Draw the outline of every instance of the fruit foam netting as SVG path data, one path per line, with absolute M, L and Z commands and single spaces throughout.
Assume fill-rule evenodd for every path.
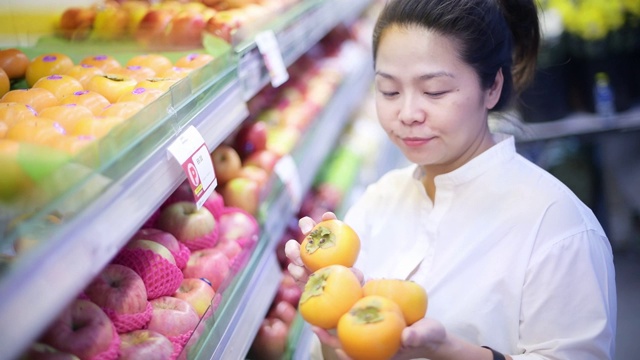
M 130 267 L 141 277 L 147 289 L 147 294 L 149 300 L 162 296 L 168 296 L 173 295 L 180 286 L 183 279 L 183 273 L 178 267 L 159 255 L 150 250 L 140 249 L 128 249 L 126 248 L 121 250 L 112 262 L 118 264 Z
M 217 223 L 212 232 L 203 236 L 191 240 L 185 241 L 179 239 L 182 243 L 192 251 L 215 247 L 218 241 L 219 237 L 219 227 Z
M 192 330 L 191 330 L 183 334 L 175 336 L 168 336 L 168 339 L 172 342 L 174 347 L 174 351 L 171 357 L 171 359 L 177 359 L 192 335 L 194 331 Z
M 211 196 L 203 205 L 205 207 L 209 210 L 216 220 L 218 220 L 224 209 L 224 200 L 222 196 L 218 193 L 214 191 L 214 192 Z
M 179 247 L 179 251 L 177 252 L 171 252 L 174 257 L 176 264 L 177 267 L 181 270 L 185 268 L 191 253 L 191 251 L 186 245 L 181 242 L 180 241 Z
M 143 329 L 151 319 L 153 311 L 153 307 L 150 302 L 147 302 L 146 308 L 143 312 L 131 314 L 120 314 L 116 313 L 113 309 L 107 308 L 102 308 L 103 310 L 112 321 L 118 333 L 124 333 L 129 332 L 135 330 Z
M 116 327 L 112 324 L 113 333 L 113 337 L 110 345 L 108 349 L 90 358 L 90 360 L 114 360 L 118 358 L 121 341 L 120 337 L 117 332 Z

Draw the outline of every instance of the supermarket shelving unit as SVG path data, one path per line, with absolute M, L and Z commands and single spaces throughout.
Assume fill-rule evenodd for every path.
M 145 133 L 145 137 L 127 150 L 133 160 L 115 162 L 98 173 L 93 173 L 71 190 L 72 194 L 59 201 L 72 199 L 96 180 L 102 187 L 90 191 L 92 198 L 79 212 L 60 225 L 42 224 L 44 216 L 25 222 L 26 232 L 36 231 L 46 239 L 6 269 L 0 278 L 0 348 L 7 359 L 15 358 L 28 347 L 60 312 L 110 261 L 151 214 L 186 178 L 179 164 L 168 155 L 167 147 L 189 126 L 194 126 L 202 135 L 209 149 L 213 149 L 232 133 L 248 114 L 245 102 L 269 82 L 268 72 L 255 42 L 249 40 L 236 47 L 231 65 L 212 73 L 202 73 L 198 88 L 179 86 L 158 102 L 158 126 Z M 281 183 L 276 182 L 265 204 L 267 216 L 263 220 L 263 234 L 246 265 L 234 278 L 212 308 L 212 316 L 200 323 L 198 331 L 204 331 L 198 342 L 189 343 L 181 358 L 218 359 L 242 358 L 246 353 L 276 290 L 281 274 L 273 249 L 294 209 L 290 207 L 291 200 Z M 354 108 L 365 95 L 372 78 L 372 68 L 366 55 L 352 69 L 331 101 L 302 140 L 305 145 L 297 147 L 292 155 L 298 170 L 303 190 L 310 187 L 314 176 L 329 151 L 327 139 L 337 139 Z M 301 2 L 265 27 L 275 32 L 286 66 L 290 65 L 338 24 L 354 21 L 368 5 L 369 1 L 316 0 Z

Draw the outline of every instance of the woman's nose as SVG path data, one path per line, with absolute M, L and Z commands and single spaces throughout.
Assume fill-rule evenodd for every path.
M 424 110 L 421 105 L 419 97 L 412 95 L 405 95 L 401 105 L 401 108 L 399 114 L 399 118 L 404 124 L 409 125 L 416 123 L 420 123 L 424 122 L 426 118 L 426 114 Z

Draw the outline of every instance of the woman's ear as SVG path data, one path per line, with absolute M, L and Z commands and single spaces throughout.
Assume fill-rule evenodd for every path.
M 497 73 L 493 84 L 487 91 L 485 99 L 485 104 L 488 109 L 492 109 L 498 102 L 500 98 L 504 81 L 504 77 L 502 72 L 502 68 L 500 68 Z

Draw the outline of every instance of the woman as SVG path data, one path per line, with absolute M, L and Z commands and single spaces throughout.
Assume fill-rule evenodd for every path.
M 615 280 L 611 247 L 604 232 L 592 212 L 560 181 L 516 153 L 513 137 L 489 132 L 488 114 L 507 109 L 516 93 L 528 82 L 534 72 L 539 40 L 537 9 L 532 0 L 390 0 L 375 25 L 373 41 L 377 114 L 382 128 L 414 165 L 389 172 L 369 187 L 343 219 L 359 233 L 363 245 L 355 268 L 368 278 L 407 278 L 424 286 L 430 298 L 426 317 L 403 331 L 403 347 L 395 358 L 462 359 L 612 359 L 614 352 L 616 307 Z M 298 244 L 292 240 L 285 246 L 292 275 L 304 283 L 308 272 L 300 261 Z M 314 329 L 323 345 L 325 356 L 331 353 L 344 357 L 336 337 L 321 329 Z M 306 233 L 314 223 L 306 217 L 300 221 L 301 230 Z

